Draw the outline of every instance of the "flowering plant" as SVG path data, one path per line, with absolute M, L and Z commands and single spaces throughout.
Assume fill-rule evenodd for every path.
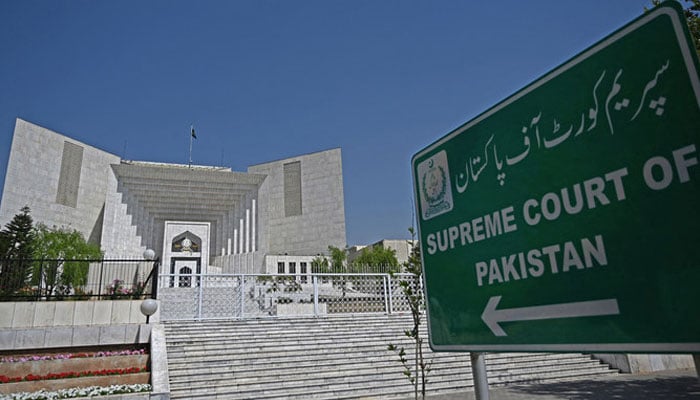
M 124 281 L 120 279 L 115 279 L 111 284 L 107 285 L 106 289 L 111 299 L 115 299 L 123 297 L 131 297 L 137 299 L 141 298 L 145 288 L 145 283 L 139 282 L 134 285 L 130 288 L 124 285 Z
M 103 387 L 93 386 L 85 388 L 80 388 L 64 389 L 51 392 L 43 390 L 37 392 L 29 393 L 24 392 L 9 394 L 7 398 L 11 400 L 51 400 L 66 399 L 80 397 L 86 397 L 103 396 L 115 394 L 138 393 L 151 391 L 151 386 L 148 384 L 136 384 L 132 385 L 114 385 L 107 387 Z
M 84 377 L 114 375 L 120 375 L 138 373 L 147 371 L 146 367 L 141 368 L 137 367 L 131 367 L 129 368 L 105 369 L 93 371 L 89 371 L 54 373 L 50 373 L 46 375 L 40 375 L 29 374 L 23 377 L 8 377 L 4 375 L 0 375 L 0 383 L 8 383 L 26 381 L 37 381 L 44 380 L 63 379 Z
M 60 354 L 40 355 L 27 356 L 11 357 L 13 356 L 0 357 L 0 362 L 7 363 L 52 360 L 56 360 L 78 358 L 101 357 L 132 355 L 142 355 L 146 353 L 145 349 L 138 349 L 134 350 L 107 351 L 91 352 L 69 353 Z

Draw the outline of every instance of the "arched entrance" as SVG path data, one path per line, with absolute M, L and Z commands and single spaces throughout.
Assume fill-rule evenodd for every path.
M 189 230 L 186 230 L 174 236 L 170 241 L 169 249 L 170 261 L 170 287 L 195 287 L 200 285 L 200 275 L 202 272 L 202 252 L 203 242 L 201 238 Z
M 210 223 L 206 222 L 186 221 L 165 221 L 164 227 L 162 267 L 160 273 L 169 277 L 163 284 L 172 287 L 198 287 L 200 280 L 199 275 L 208 273 L 210 234 Z
M 201 258 L 197 257 L 172 257 L 171 260 L 170 272 L 171 276 L 171 287 L 190 287 L 199 286 L 199 274 L 201 274 Z

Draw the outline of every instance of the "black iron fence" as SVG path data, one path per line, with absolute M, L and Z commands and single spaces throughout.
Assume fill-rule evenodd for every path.
M 0 301 L 84 300 L 91 299 L 130 299 L 155 298 L 157 293 L 158 260 L 128 259 L 65 260 L 59 259 L 1 259 L 0 264 Z

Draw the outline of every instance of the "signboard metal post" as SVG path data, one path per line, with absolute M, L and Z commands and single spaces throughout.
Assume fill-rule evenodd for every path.
M 471 352 L 470 355 L 475 392 L 475 396 L 476 400 L 489 400 L 490 397 L 488 383 L 487 374 L 484 355 L 477 352 Z

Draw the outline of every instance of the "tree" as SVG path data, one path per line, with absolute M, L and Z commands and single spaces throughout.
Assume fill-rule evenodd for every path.
M 323 274 L 331 273 L 330 272 L 328 258 L 321 256 L 316 256 L 311 262 L 312 273 Z
M 38 224 L 36 231 L 34 258 L 39 261 L 35 264 L 33 283 L 38 285 L 41 281 L 45 286 L 47 296 L 69 294 L 73 289 L 86 284 L 89 266 L 89 262 L 83 260 L 95 260 L 103 257 L 99 246 L 86 242 L 82 234 L 76 230 L 72 230 L 65 228 L 49 228 L 42 224 Z
M 319 273 L 323 274 L 344 272 L 345 268 L 345 262 L 347 257 L 347 253 L 346 249 L 337 248 L 337 247 L 328 245 L 329 256 L 318 255 L 311 261 L 312 273 Z
M 413 340 L 415 347 L 413 371 L 404 347 L 398 347 L 392 344 L 388 344 L 388 350 L 397 352 L 400 361 L 404 368 L 404 374 L 414 386 L 414 391 L 415 399 L 418 400 L 418 386 L 420 380 L 421 388 L 421 398 L 425 400 L 426 392 L 426 388 L 428 381 L 427 377 L 431 369 L 432 361 L 426 361 L 423 354 L 424 340 L 420 335 L 420 327 L 422 320 L 423 311 L 425 308 L 425 301 L 422 283 L 422 266 L 419 243 L 413 239 L 415 238 L 415 229 L 409 228 L 411 238 L 412 250 L 407 261 L 404 265 L 405 271 L 413 275 L 414 279 L 408 280 L 404 279 L 400 280 L 399 285 L 404 295 L 407 299 L 412 316 L 413 325 L 412 329 L 404 331 L 405 335 Z
M 330 265 L 331 271 L 336 272 L 341 272 L 345 270 L 345 262 L 347 258 L 347 250 L 343 249 L 332 246 L 327 246 L 330 254 Z
M 685 5 L 684 12 L 687 24 L 697 53 L 700 55 L 700 0 L 686 0 Z M 652 0 L 652 6 L 655 7 L 661 4 L 663 0 Z M 645 7 L 645 11 L 649 11 L 649 9 Z
M 33 221 L 30 215 L 30 208 L 26 206 L 22 208 L 20 213 L 15 215 L 0 233 L 0 294 L 5 295 L 13 294 L 25 286 L 29 278 L 31 267 L 30 261 L 33 251 L 34 238 Z
M 700 54 L 700 0 L 692 0 L 685 10 L 685 15 L 689 30 L 694 42 L 696 51 Z
M 350 269 L 351 272 L 398 272 L 398 262 L 396 256 L 396 251 L 397 250 L 380 246 L 370 246 L 362 249 L 360 254 L 354 259 Z M 382 269 L 389 267 L 388 271 Z

